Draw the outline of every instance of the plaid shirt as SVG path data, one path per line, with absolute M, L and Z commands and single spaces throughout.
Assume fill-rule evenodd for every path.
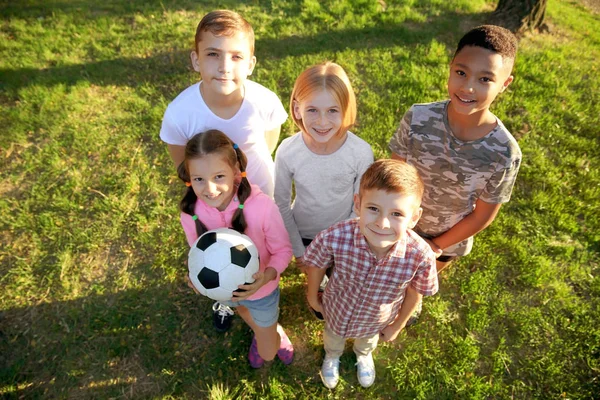
M 378 260 L 369 247 L 359 228 L 358 219 L 341 221 L 318 234 L 306 251 L 303 257 L 304 262 L 323 269 L 333 263 L 333 274 L 328 283 L 323 298 L 325 319 L 329 328 L 337 335 L 347 338 L 356 338 L 367 337 L 377 334 L 394 321 L 404 300 L 406 290 L 409 285 L 420 294 L 427 296 L 435 294 L 438 289 L 438 284 L 435 255 L 428 244 L 410 229 L 405 238 L 396 243 L 383 259 Z

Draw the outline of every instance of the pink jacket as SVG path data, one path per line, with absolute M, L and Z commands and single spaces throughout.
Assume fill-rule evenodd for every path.
M 262 298 L 268 295 L 277 288 L 281 274 L 287 267 L 292 257 L 292 248 L 288 234 L 278 208 L 272 199 L 260 191 L 258 186 L 252 184 L 252 191 L 250 196 L 244 204 L 244 214 L 247 224 L 246 234 L 258 248 L 260 259 L 260 271 L 264 271 L 268 267 L 274 268 L 277 272 L 277 278 L 264 285 L 253 295 L 247 300 L 254 300 Z M 226 209 L 222 212 L 215 208 L 207 205 L 200 199 L 196 202 L 195 213 L 209 230 L 226 227 L 231 228 L 232 216 L 240 204 L 236 195 Z M 198 237 L 193 219 L 189 214 L 181 213 L 181 222 L 190 247 Z

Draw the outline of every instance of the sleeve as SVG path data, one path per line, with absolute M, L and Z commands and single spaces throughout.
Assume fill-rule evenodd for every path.
M 354 194 L 359 193 L 360 183 L 363 174 L 374 161 L 374 157 L 373 152 L 371 146 L 369 145 L 365 147 L 365 151 L 357 162 L 357 173 L 355 178 L 354 187 Z M 351 214 L 349 218 L 356 218 L 357 216 L 354 210 L 354 203 L 353 205 Z
M 480 199 L 491 204 L 498 204 L 508 202 L 510 199 L 512 192 L 520 166 L 521 158 L 519 157 L 514 159 L 509 166 L 493 174 L 490 179 L 489 179 L 483 192 L 480 196 Z
M 191 247 L 197 239 L 198 235 L 196 229 L 195 223 L 191 216 L 185 213 L 180 213 L 180 220 L 188 242 L 189 246 Z
M 332 264 L 333 260 L 333 252 L 332 248 L 328 243 L 328 238 L 331 228 L 325 230 L 320 232 L 306 249 L 303 258 L 304 262 L 318 268 L 326 268 Z
M 269 90 L 271 99 L 269 103 L 271 108 L 266 121 L 265 120 L 266 131 L 269 131 L 281 126 L 287 119 L 288 115 L 281 101 L 277 95 L 273 92 Z
M 424 249 L 417 261 L 418 265 L 417 270 L 410 284 L 413 289 L 424 296 L 431 296 L 438 292 L 438 279 L 435 254 L 429 249 Z
M 173 121 L 171 108 L 167 106 L 162 122 L 160 133 L 160 137 L 162 141 L 168 144 L 175 145 L 184 146 L 188 143 L 188 138 L 178 125 Z
M 295 222 L 291 206 L 292 198 L 292 187 L 293 175 L 288 166 L 282 153 L 286 150 L 280 146 L 276 151 L 275 162 L 275 179 L 274 198 L 288 233 L 290 241 L 292 245 L 294 257 L 299 257 L 303 256 L 305 250 L 299 230 Z
M 408 138 L 410 131 L 410 125 L 412 120 L 413 110 L 412 106 L 404 115 L 397 130 L 390 139 L 389 143 L 389 147 L 390 151 L 405 159 L 407 158 L 408 154 Z
M 263 221 L 263 228 L 267 250 L 271 255 L 269 266 L 274 268 L 280 275 L 288 266 L 292 257 L 292 247 L 283 221 L 279 211 L 275 203 L 265 195 L 267 200 L 264 204 L 265 210 Z

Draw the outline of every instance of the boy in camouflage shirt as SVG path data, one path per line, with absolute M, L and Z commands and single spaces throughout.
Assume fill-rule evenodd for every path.
M 413 105 L 405 114 L 398 129 L 389 142 L 392 158 L 405 160 L 416 167 L 425 184 L 425 194 L 422 201 L 423 214 L 414 230 L 426 239 L 437 256 L 437 268 L 439 274 L 454 258 L 468 254 L 471 250 L 474 236 L 492 223 L 502 204 L 509 201 L 521 160 L 521 151 L 516 141 L 502 123 L 489 109 L 496 96 L 505 90 L 513 80 L 511 73 L 517 49 L 517 40 L 511 32 L 498 26 L 484 25 L 473 29 L 463 36 L 451 61 L 448 82 L 449 100 L 433 103 Z

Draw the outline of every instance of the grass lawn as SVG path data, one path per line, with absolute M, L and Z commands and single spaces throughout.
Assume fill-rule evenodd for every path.
M 158 136 L 164 108 L 179 92 L 198 79 L 188 61 L 195 28 L 203 14 L 218 7 L 240 11 L 255 27 L 258 64 L 252 78 L 275 91 L 286 105 L 295 78 L 305 67 L 329 59 L 342 64 L 354 84 L 359 105 L 359 125 L 353 130 L 371 143 L 377 158 L 388 156 L 387 141 L 410 104 L 446 98 L 447 65 L 458 39 L 467 30 L 483 21 L 496 3 L 479 0 L 359 0 L 247 1 L 103 0 L 0 0 L 0 396 L 6 398 L 303 398 L 475 399 L 496 398 L 586 399 L 600 396 L 600 51 L 600 18 L 589 2 L 548 0 L 547 19 L 551 32 L 522 38 L 513 83 L 492 108 L 519 141 L 524 159 L 513 196 L 492 226 L 476 237 L 474 251 L 441 275 L 439 294 L 426 300 L 421 321 L 401 334 L 394 344 L 382 344 L 376 352 L 377 383 L 363 390 L 355 377 L 354 357 L 349 347 L 341 362 L 342 381 L 333 392 L 323 387 L 318 376 L 322 355 L 321 323 L 312 318 L 304 301 L 304 278 L 291 266 L 282 279 L 281 323 L 288 328 L 297 353 L 289 368 L 276 361 L 269 370 L 252 370 L 246 361 L 251 335 L 239 317 L 225 336 L 213 331 L 209 300 L 196 295 L 184 283 L 187 248 L 178 218 L 177 203 L 184 189 Z M 290 118 L 282 128 L 282 138 L 296 132 Z

